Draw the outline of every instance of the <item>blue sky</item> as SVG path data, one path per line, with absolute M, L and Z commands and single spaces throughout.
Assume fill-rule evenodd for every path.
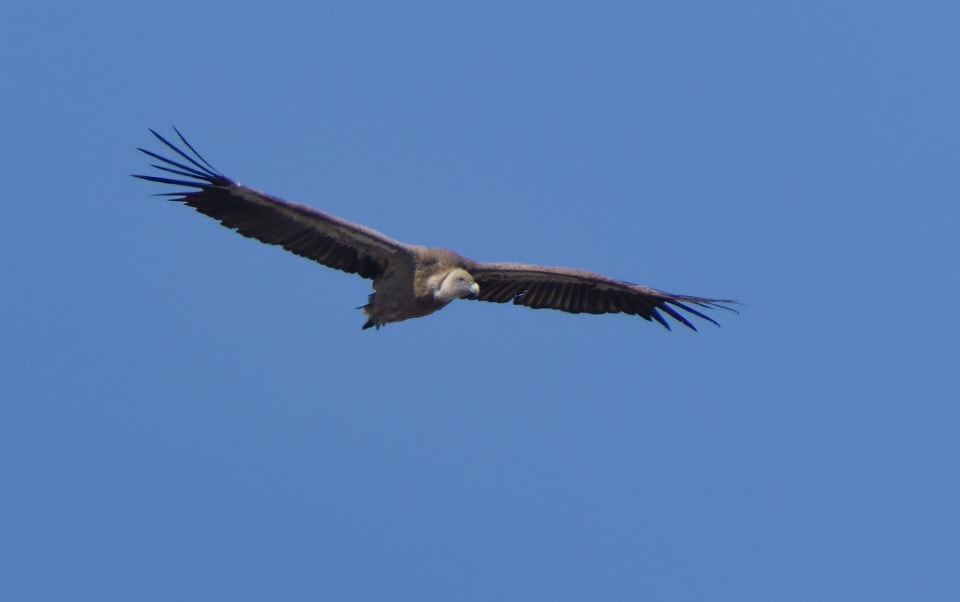
M 960 166 L 960 7 L 946 2 L 535 3 L 174 2 L 6 3 L 0 10 L 1 144 L 4 190 L 0 307 L 0 598 L 7 600 L 955 600 L 960 596 L 960 321 L 957 316 Z M 577 266 L 674 292 L 740 299 L 740 314 L 718 313 L 722 327 L 666 331 L 636 318 L 580 316 L 461 301 L 428 318 L 361 332 L 368 283 L 233 234 L 197 213 L 150 195 L 160 188 L 128 177 L 148 164 L 135 146 L 156 147 L 146 128 L 169 133 L 175 124 L 216 167 L 242 182 L 373 227 L 399 240 L 453 248 L 471 258 Z

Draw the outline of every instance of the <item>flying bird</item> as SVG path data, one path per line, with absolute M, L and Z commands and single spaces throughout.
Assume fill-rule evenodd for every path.
M 172 158 L 141 148 L 137 149 L 161 163 L 152 164 L 162 175 L 135 175 L 135 178 L 188 189 L 159 194 L 186 205 L 245 236 L 270 244 L 336 269 L 371 279 L 374 291 L 361 308 L 367 317 L 362 329 L 429 315 L 457 299 L 471 299 L 588 314 L 623 313 L 653 320 L 670 329 L 666 315 L 693 330 L 697 330 L 685 314 L 718 324 L 701 310 L 726 307 L 735 301 L 673 294 L 583 270 L 516 263 L 490 263 L 473 261 L 448 249 L 405 244 L 366 227 L 301 204 L 286 201 L 244 185 L 221 174 L 174 127 L 183 149 L 151 129 L 151 133 L 179 158 Z

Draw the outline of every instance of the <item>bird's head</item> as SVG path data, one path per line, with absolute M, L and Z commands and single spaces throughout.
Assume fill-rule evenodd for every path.
M 460 298 L 477 299 L 480 290 L 479 286 L 475 281 L 471 274 L 462 268 L 457 268 L 448 273 L 443 279 L 439 287 L 434 293 L 434 297 L 438 300 L 444 302 L 449 302 L 455 299 Z

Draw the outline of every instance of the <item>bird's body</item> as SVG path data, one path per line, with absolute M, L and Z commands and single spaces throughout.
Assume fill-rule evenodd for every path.
M 410 255 L 398 257 L 396 261 L 390 262 L 382 274 L 374 278 L 373 284 L 374 292 L 370 295 L 368 304 L 362 307 L 368 319 L 363 328 L 425 316 L 441 309 L 458 297 L 476 297 L 480 290 L 464 267 L 470 261 L 447 249 L 410 246 Z M 449 278 L 447 289 L 442 287 Z
M 508 301 L 533 308 L 550 308 L 573 313 L 626 313 L 669 326 L 661 311 L 695 331 L 694 326 L 679 310 L 716 324 L 714 320 L 694 307 L 715 308 L 731 301 L 672 294 L 582 270 L 524 264 L 476 262 L 447 249 L 404 244 L 371 229 L 300 204 L 289 202 L 240 184 L 218 173 L 177 131 L 177 135 L 192 155 L 150 130 L 165 145 L 188 163 L 177 161 L 143 149 L 138 149 L 163 163 L 152 166 L 175 176 L 137 175 L 140 179 L 190 188 L 184 192 L 162 193 L 211 217 L 243 235 L 271 244 L 337 269 L 372 279 L 374 291 L 362 308 L 367 317 L 364 329 L 432 314 L 459 297 L 501 303 Z

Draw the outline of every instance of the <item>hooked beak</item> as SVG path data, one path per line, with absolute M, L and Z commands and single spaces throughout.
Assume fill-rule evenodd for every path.
M 469 287 L 469 292 L 466 296 L 467 299 L 475 300 L 478 299 L 480 290 L 479 286 L 476 282 L 472 282 Z

